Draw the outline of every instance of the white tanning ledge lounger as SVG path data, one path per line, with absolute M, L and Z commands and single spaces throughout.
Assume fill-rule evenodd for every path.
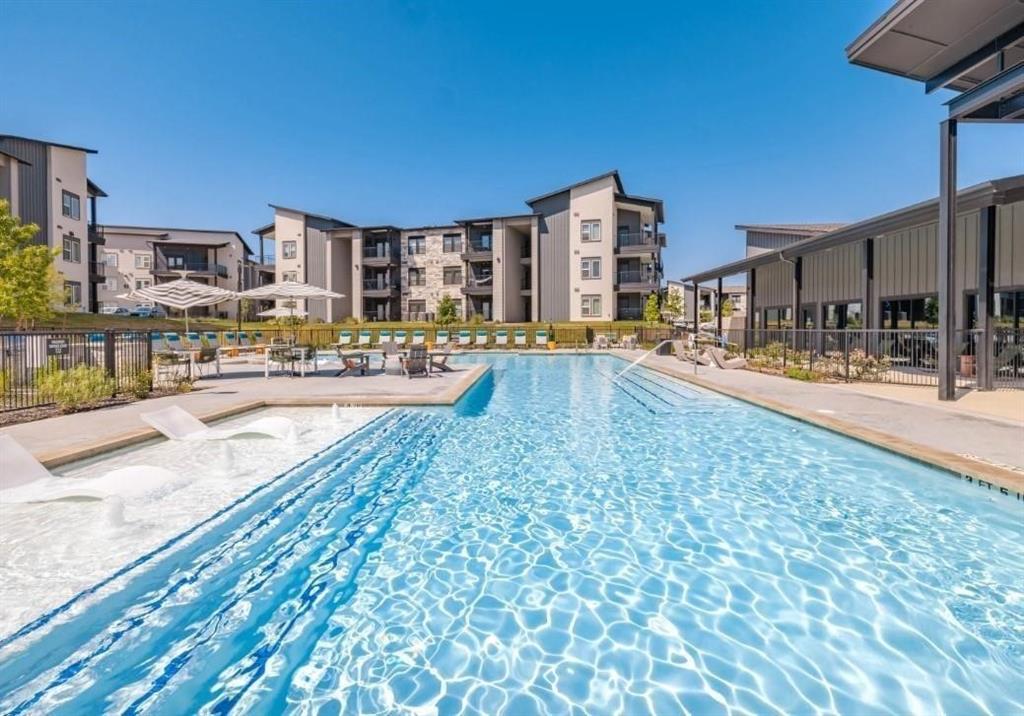
M 145 465 L 120 468 L 94 478 L 64 478 L 54 476 L 10 435 L 0 435 L 0 504 L 22 504 L 61 501 L 106 500 L 110 508 L 108 515 L 112 523 L 123 524 L 123 499 L 174 491 L 189 481 L 165 468 Z
M 297 429 L 293 420 L 283 417 L 263 417 L 241 426 L 230 428 L 211 428 L 179 406 L 171 406 L 160 410 L 141 414 L 142 420 L 168 438 L 174 440 L 214 440 L 225 439 L 247 435 L 259 435 L 292 441 L 297 440 Z

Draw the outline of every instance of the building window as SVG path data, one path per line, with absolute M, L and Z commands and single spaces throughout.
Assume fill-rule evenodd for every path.
M 63 236 L 63 261 L 71 263 L 81 263 L 81 242 L 79 238 L 67 235 Z
M 915 298 L 901 299 L 884 299 L 881 303 L 882 328 L 891 330 L 938 327 L 938 302 L 935 295 Z
M 600 220 L 590 220 L 581 222 L 581 240 L 586 242 L 593 241 L 601 241 L 601 224 Z
M 81 284 L 80 282 L 70 281 L 65 281 L 64 285 L 66 300 L 68 304 L 73 305 L 80 306 L 82 301 Z
M 822 326 L 826 329 L 854 329 L 863 327 L 861 304 L 857 302 L 843 304 L 825 304 L 822 309 Z
M 462 271 L 461 267 L 445 267 L 443 270 L 443 281 L 444 285 L 462 285 Z
M 461 251 L 462 241 L 462 236 L 459 234 L 443 234 L 443 249 L 444 253 L 458 253 Z
M 424 236 L 410 236 L 408 239 L 408 255 L 424 254 L 426 249 L 426 240 Z
M 104 261 L 107 266 L 113 268 L 117 268 L 118 264 L 118 254 L 111 252 L 104 252 Z
M 286 271 L 282 273 L 282 281 L 289 282 L 297 282 L 297 271 Z
M 768 329 L 792 328 L 792 307 L 783 307 L 781 308 L 769 308 L 764 311 L 765 317 L 765 328 Z
M 409 268 L 408 273 L 408 286 L 425 286 L 425 270 L 422 268 Z
M 105 290 L 110 291 L 116 291 L 118 286 L 118 279 L 114 277 L 107 277 L 104 283 Z
M 66 190 L 62 190 L 62 212 L 63 216 L 76 220 L 80 220 L 80 196 Z
M 815 310 L 816 306 L 812 305 L 810 306 L 803 306 L 801 312 L 802 316 L 801 329 L 815 329 Z
M 582 279 L 597 279 L 601 278 L 601 259 L 596 257 L 591 257 L 581 259 L 581 275 Z
M 295 259 L 297 256 L 297 241 L 292 240 L 282 242 L 282 258 L 287 259 Z
M 152 265 L 152 255 L 148 253 L 135 254 L 135 269 L 150 269 Z
M 583 295 L 581 298 L 581 315 L 584 317 L 601 317 L 601 295 Z
M 410 300 L 408 303 L 408 320 L 422 320 L 425 318 L 426 308 L 425 300 Z
M 149 288 L 152 284 L 151 279 L 135 279 L 135 289 Z

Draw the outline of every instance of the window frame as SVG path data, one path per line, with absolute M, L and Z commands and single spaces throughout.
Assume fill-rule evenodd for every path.
M 581 313 L 581 317 L 592 318 L 602 316 L 602 298 L 601 294 L 582 294 L 580 307 Z M 595 309 L 596 302 L 596 311 Z
M 78 306 L 82 306 L 82 283 L 79 281 L 72 281 L 64 280 L 64 289 L 68 304 Z M 77 298 L 74 296 L 77 292 Z
M 136 253 L 134 256 L 134 260 L 135 268 L 138 269 L 151 270 L 152 266 L 152 254 L 148 253 Z
M 407 277 L 408 285 L 411 287 L 421 287 L 426 285 L 426 272 L 425 267 L 409 267 Z M 416 280 L 412 279 L 415 274 Z
M 426 253 L 426 235 L 415 235 L 407 237 L 407 255 L 411 256 L 418 255 L 422 255 Z
M 106 266 L 112 268 L 118 268 L 119 260 L 119 256 L 116 252 L 108 251 L 103 251 L 103 259 Z
M 462 266 L 447 266 L 442 268 L 442 285 L 449 286 L 462 286 L 464 279 Z M 449 276 L 454 272 L 458 279 L 454 281 L 449 281 Z
M 600 219 L 580 220 L 580 242 L 595 243 L 602 241 L 602 228 Z M 596 228 L 596 237 L 595 235 L 594 228 Z
M 62 189 L 62 216 L 69 218 L 76 221 L 81 220 L 81 197 L 77 194 L 66 189 Z
M 281 242 L 282 255 L 282 259 L 297 259 L 297 240 L 291 239 L 293 240 L 285 240 Z M 289 246 L 291 250 L 289 253 Z
M 64 234 L 62 238 L 62 259 L 65 263 L 82 264 L 81 249 L 81 238 L 68 234 Z M 69 245 L 71 248 L 71 257 L 68 256 L 69 252 Z
M 134 286 L 135 290 L 152 287 L 153 283 L 151 278 L 135 278 L 134 281 Z
M 298 280 L 298 271 L 282 271 L 282 282 L 288 281 L 297 282 Z
M 442 235 L 442 253 L 461 253 L 463 241 L 462 234 L 458 233 L 447 233 Z
M 931 330 L 937 328 L 937 324 L 929 326 L 924 320 L 922 325 L 917 325 L 919 321 L 915 318 L 913 303 L 918 300 L 923 301 L 922 312 L 926 312 L 928 299 L 938 300 L 937 293 L 920 293 L 912 294 L 885 296 L 880 297 L 877 302 L 879 327 L 882 330 Z M 892 321 L 886 322 L 885 303 L 898 303 L 906 302 L 910 303 L 908 313 L 909 327 L 900 327 L 898 317 L 898 306 L 896 313 L 896 326 L 891 325 Z
M 600 280 L 602 277 L 602 261 L 601 257 L 585 257 L 581 258 L 580 271 L 581 280 Z M 595 275 L 594 270 L 595 266 L 597 270 Z

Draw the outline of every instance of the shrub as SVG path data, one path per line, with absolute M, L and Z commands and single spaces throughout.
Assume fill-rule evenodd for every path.
M 133 375 L 130 381 L 128 391 L 132 396 L 138 399 L 143 399 L 147 398 L 150 392 L 152 383 L 152 374 L 149 370 L 144 370 Z
M 104 399 L 111 397 L 115 393 L 116 382 L 108 376 L 103 368 L 82 364 L 68 370 L 53 370 L 49 367 L 37 375 L 36 387 L 44 398 L 55 403 L 60 411 L 66 413 L 84 409 Z
M 822 376 L 816 372 L 807 369 L 794 366 L 786 368 L 785 376 L 792 379 L 810 382 L 816 382 L 821 380 Z

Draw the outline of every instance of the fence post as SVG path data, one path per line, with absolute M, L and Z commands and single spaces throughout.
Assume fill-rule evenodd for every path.
M 844 339 L 844 359 L 845 363 L 844 378 L 845 382 L 849 382 L 849 368 L 850 364 L 849 347 L 849 335 L 850 331 L 844 329 L 843 333 Z
M 788 359 L 787 353 L 788 341 L 786 336 L 784 334 L 783 339 L 783 357 L 782 366 L 784 371 L 787 366 L 787 357 Z
M 115 379 L 115 382 L 113 394 L 116 395 L 117 389 L 116 378 L 116 370 L 115 336 L 113 330 L 107 329 L 104 334 L 104 362 L 105 370 L 108 376 Z

